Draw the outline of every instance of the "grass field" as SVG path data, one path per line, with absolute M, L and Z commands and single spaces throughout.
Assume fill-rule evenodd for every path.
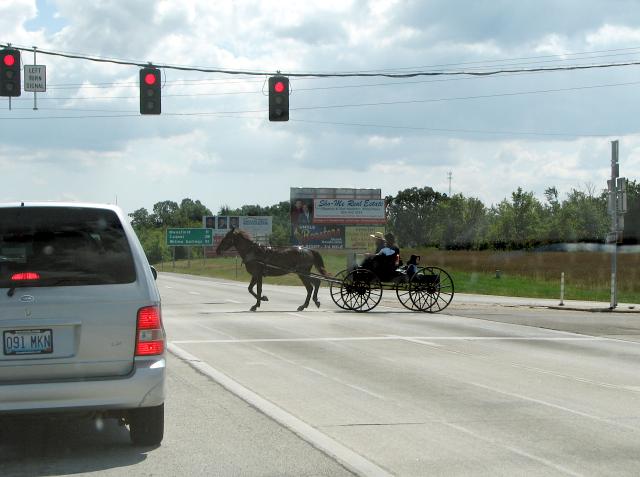
M 421 265 L 438 266 L 448 271 L 453 277 L 456 292 L 546 298 L 560 298 L 560 274 L 565 273 L 565 300 L 591 300 L 608 302 L 610 298 L 610 254 L 594 252 L 545 252 L 447 251 L 423 250 L 403 250 L 403 258 L 414 252 L 422 257 Z M 222 257 L 206 259 L 193 259 L 189 262 L 185 260 L 177 261 L 174 270 L 172 261 L 156 265 L 157 269 L 250 282 L 239 257 Z M 618 254 L 618 302 L 640 303 L 640 254 Z M 321 251 L 327 269 L 334 274 L 346 268 L 348 254 L 343 251 Z M 264 282 L 274 284 L 301 285 L 299 279 L 293 274 L 280 277 L 268 277 Z M 362 255 L 358 255 L 358 260 L 362 260 Z

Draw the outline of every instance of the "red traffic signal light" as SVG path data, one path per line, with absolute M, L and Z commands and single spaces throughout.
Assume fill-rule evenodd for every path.
M 154 85 L 156 82 L 156 75 L 151 73 L 148 73 L 144 76 L 144 80 L 145 84 L 150 85 Z
M 274 76 L 269 78 L 269 121 L 289 121 L 289 78 L 282 76 Z
M 0 96 L 16 97 L 21 95 L 21 68 L 20 51 L 15 49 L 7 48 L 0 51 Z
M 140 114 L 146 115 L 147 114 L 161 114 L 161 73 L 160 69 L 152 67 L 145 67 L 140 70 L 139 75 L 140 80 L 139 84 L 140 88 Z

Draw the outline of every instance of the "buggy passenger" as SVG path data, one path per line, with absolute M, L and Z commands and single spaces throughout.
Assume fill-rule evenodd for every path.
M 407 264 L 407 270 L 406 268 L 407 277 L 410 279 L 417 273 L 418 269 L 418 265 L 421 259 L 421 257 L 417 255 L 411 255 L 409 260 Z
M 363 262 L 361 266 L 371 271 L 382 281 L 390 281 L 395 277 L 395 273 L 400 263 L 400 251 L 395 242 L 395 236 L 391 233 L 387 233 L 384 237 L 386 243 L 383 248 L 381 248 L 377 254 L 367 257 Z

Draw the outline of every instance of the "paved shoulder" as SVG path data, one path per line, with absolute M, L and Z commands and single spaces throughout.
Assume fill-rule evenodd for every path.
M 168 355 L 168 364 L 165 438 L 161 446 L 154 449 L 132 447 L 129 442 L 128 432 L 112 420 L 98 423 L 89 419 L 54 421 L 13 420 L 3 426 L 0 442 L 0 460 L 2 464 L 2 475 L 21 476 L 52 475 L 88 475 L 99 471 L 100 475 L 157 476 L 191 475 L 239 476 L 349 476 L 353 475 L 333 460 L 303 440 L 172 355 Z

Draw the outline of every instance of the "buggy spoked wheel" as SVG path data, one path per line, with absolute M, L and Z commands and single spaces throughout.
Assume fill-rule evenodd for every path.
M 330 284 L 330 294 L 333 301 L 337 306 L 345 310 L 350 310 L 351 308 L 345 304 L 344 299 L 342 295 L 342 291 L 343 283 L 339 283 L 331 281 Z M 334 276 L 335 280 L 339 280 L 342 281 L 347 276 L 348 272 L 347 270 L 342 270 Z
M 415 311 L 421 311 L 414 304 L 411 297 L 411 293 L 409 289 L 408 277 L 403 277 L 403 281 L 398 281 L 395 288 L 397 298 L 400 303 L 406 308 Z
M 409 283 L 409 293 L 416 310 L 433 313 L 441 311 L 447 307 L 452 300 L 454 293 L 454 285 L 451 276 L 443 269 L 436 267 L 425 267 L 419 269 L 417 273 L 412 277 Z
M 348 273 L 343 280 L 341 288 L 341 297 L 348 309 L 359 312 L 365 312 L 375 308 L 381 300 L 382 294 L 382 286 L 380 281 L 374 273 L 366 269 L 355 269 Z

